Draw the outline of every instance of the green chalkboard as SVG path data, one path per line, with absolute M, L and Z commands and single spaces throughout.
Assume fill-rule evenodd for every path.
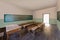
M 60 21 L 60 11 L 58 11 L 57 14 L 57 20 Z
M 31 15 L 20 15 L 8 14 L 4 14 L 4 22 L 8 22 L 19 21 L 30 20 L 34 19 L 33 18 L 33 16 Z

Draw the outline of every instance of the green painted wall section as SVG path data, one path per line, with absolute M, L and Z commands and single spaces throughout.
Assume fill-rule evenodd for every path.
M 60 21 L 57 20 L 57 25 L 60 31 Z
M 57 19 L 50 19 L 49 22 L 50 20 L 50 24 L 57 24 Z
M 21 21 L 9 22 L 4 23 L 4 20 L 2 19 L 0 19 L 0 28 L 7 26 L 5 25 L 16 24 L 21 24 L 22 23 L 34 21 L 39 22 L 43 22 L 43 21 L 42 17 L 41 19 L 37 19 L 31 20 Z M 55 19 L 50 19 L 50 24 L 57 24 L 57 25 L 60 30 L 60 22 Z
M 21 21 L 9 22 L 4 23 L 5 27 L 6 25 L 15 24 L 19 24 L 29 22 L 33 21 L 31 20 L 27 20 L 25 21 Z
M 0 28 L 7 26 L 5 25 L 15 24 L 19 24 L 28 22 L 32 22 L 34 20 L 31 20 L 21 21 L 9 22 L 5 22 L 5 24 L 3 19 L 0 19 Z
M 57 19 L 50 19 L 49 22 L 50 20 L 50 24 L 57 24 Z M 38 22 L 43 22 L 43 19 L 42 18 L 38 19 L 37 18 L 33 20 L 35 21 Z
M 41 17 L 40 19 L 36 18 L 37 19 L 32 19 L 36 22 L 43 22 L 43 19 Z
M 4 20 L 2 19 L 0 19 L 0 28 L 3 27 L 4 27 Z

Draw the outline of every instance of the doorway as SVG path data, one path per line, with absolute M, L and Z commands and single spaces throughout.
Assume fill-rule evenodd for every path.
M 45 23 L 45 26 L 49 26 L 50 25 L 49 22 L 49 14 L 47 13 L 48 14 L 44 14 L 43 17 L 43 23 Z

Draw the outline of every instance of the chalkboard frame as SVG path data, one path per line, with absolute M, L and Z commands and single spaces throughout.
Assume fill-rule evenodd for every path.
M 10 14 L 4 14 L 4 22 L 9 22 L 20 21 L 31 20 L 33 20 L 33 16 L 31 15 L 22 15 Z

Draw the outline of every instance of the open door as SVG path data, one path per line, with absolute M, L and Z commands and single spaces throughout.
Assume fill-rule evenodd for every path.
M 49 22 L 49 14 L 44 14 L 43 17 L 43 23 L 45 23 L 45 26 L 49 26 L 50 25 Z

